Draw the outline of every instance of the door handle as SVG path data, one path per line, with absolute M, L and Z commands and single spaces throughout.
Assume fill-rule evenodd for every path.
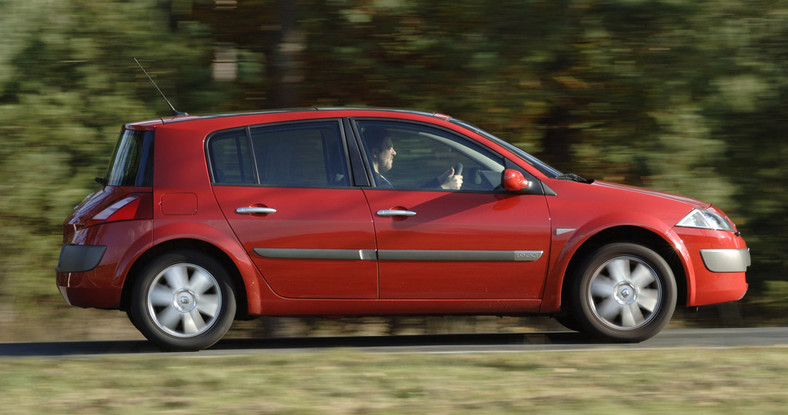
M 278 212 L 275 208 L 262 207 L 240 207 L 235 210 L 236 213 L 241 214 L 270 214 Z
M 415 216 L 416 212 L 408 210 L 398 210 L 392 209 L 390 210 L 380 210 L 376 212 L 377 215 L 383 217 L 399 216 L 410 217 Z

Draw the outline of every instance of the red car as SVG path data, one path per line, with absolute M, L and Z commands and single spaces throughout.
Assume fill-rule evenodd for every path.
M 743 238 L 723 212 L 707 203 L 670 194 L 584 179 L 574 174 L 563 174 L 514 146 L 472 126 L 441 114 L 375 109 L 316 109 L 215 116 L 185 116 L 128 124 L 123 128 L 101 189 L 84 200 L 64 222 L 64 241 L 57 270 L 57 285 L 69 305 L 125 310 L 136 327 L 151 341 L 169 350 L 195 350 L 209 347 L 223 337 L 235 318 L 254 316 L 322 316 L 476 314 L 503 315 L 550 314 L 569 327 L 606 340 L 636 342 L 652 337 L 668 323 L 677 305 L 696 306 L 739 300 L 747 290 L 745 274 L 751 258 Z

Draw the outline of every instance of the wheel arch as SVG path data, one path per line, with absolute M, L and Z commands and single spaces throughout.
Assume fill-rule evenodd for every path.
M 569 304 L 567 300 L 569 293 L 573 276 L 586 258 L 598 249 L 610 243 L 625 242 L 639 244 L 647 247 L 662 257 L 669 265 L 673 274 L 677 288 L 677 304 L 686 304 L 688 290 L 686 273 L 680 257 L 671 244 L 658 234 L 650 230 L 635 226 L 617 226 L 600 231 L 581 244 L 573 254 L 565 271 L 561 288 L 561 312 L 567 311 Z
M 197 239 L 176 239 L 161 243 L 152 247 L 140 256 L 132 265 L 123 284 L 120 309 L 129 310 L 131 299 L 132 288 L 141 271 L 148 262 L 159 255 L 176 250 L 187 249 L 198 251 L 210 256 L 219 261 L 231 277 L 237 305 L 235 319 L 243 319 L 248 317 L 248 302 L 246 288 L 243 278 L 238 268 L 231 258 L 223 251 L 214 245 Z

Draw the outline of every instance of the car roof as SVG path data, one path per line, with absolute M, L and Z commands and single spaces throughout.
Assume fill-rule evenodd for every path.
M 125 125 L 125 129 L 147 130 L 166 125 L 181 124 L 193 124 L 194 129 L 201 129 L 200 126 L 212 129 L 231 128 L 243 125 L 251 125 L 282 121 L 290 121 L 302 119 L 311 119 L 341 117 L 352 117 L 357 116 L 372 117 L 376 116 L 409 119 L 419 119 L 430 118 L 445 121 L 450 121 L 451 117 L 444 114 L 402 109 L 372 108 L 350 108 L 346 107 L 334 108 L 316 108 L 288 109 L 281 109 L 252 112 L 203 115 L 188 115 L 168 117 L 130 123 Z

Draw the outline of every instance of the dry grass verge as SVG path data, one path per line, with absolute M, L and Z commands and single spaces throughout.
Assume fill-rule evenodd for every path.
M 233 357 L 205 357 L 201 355 L 168 354 L 145 356 L 49 359 L 0 359 L 0 407 L 4 414 L 57 413 L 101 414 L 154 413 L 185 414 L 203 413 L 244 414 L 388 414 L 411 413 L 448 414 L 464 413 L 493 414 L 528 413 L 551 414 L 603 414 L 620 413 L 659 414 L 691 413 L 696 414 L 783 413 L 788 405 L 788 348 L 741 348 L 737 349 L 639 350 L 440 355 L 414 354 L 379 354 L 342 350 L 322 352 L 265 353 Z

